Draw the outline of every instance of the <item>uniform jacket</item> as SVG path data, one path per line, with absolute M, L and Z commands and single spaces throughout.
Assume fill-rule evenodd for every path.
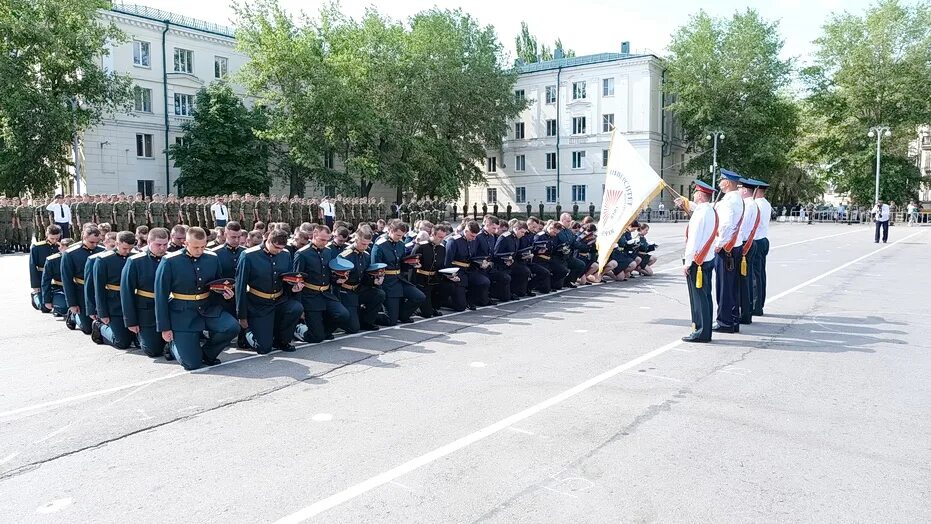
M 94 265 L 94 283 L 96 302 L 96 309 L 101 317 L 123 316 L 123 312 L 121 300 L 121 275 L 128 258 L 136 253 L 134 251 L 123 257 L 114 249 L 100 253 L 97 261 Z
M 264 243 L 248 249 L 239 257 L 236 273 L 235 295 L 237 318 L 246 319 L 250 316 L 264 316 L 274 312 L 275 306 L 289 299 L 290 291 L 281 278 L 282 274 L 290 272 L 292 268 L 292 260 L 290 252 L 285 249 L 275 255 L 269 254 Z M 276 298 L 270 298 L 259 296 L 249 289 L 268 295 L 281 294 Z
M 158 331 L 175 330 L 185 332 L 197 332 L 205 329 L 204 318 L 215 318 L 221 316 L 223 296 L 209 290 L 208 285 L 211 281 L 222 278 L 218 257 L 212 252 L 206 251 L 199 257 L 191 257 L 186 248 L 163 257 L 156 271 L 155 288 L 156 325 Z M 195 300 L 183 300 L 171 297 L 172 293 L 192 296 L 207 295 L 206 298 Z
M 122 270 L 120 283 L 121 291 L 120 298 L 124 320 L 126 326 L 134 326 L 151 327 L 156 325 L 154 292 L 155 286 L 155 273 L 163 257 L 153 257 L 149 251 L 145 251 L 130 256 Z
M 84 295 L 83 284 L 76 282 L 76 279 L 83 282 L 87 260 L 90 255 L 103 251 L 103 247 L 97 246 L 92 249 L 88 249 L 82 242 L 69 248 L 61 257 L 61 280 L 67 303 L 69 307 L 78 306 L 84 309 Z

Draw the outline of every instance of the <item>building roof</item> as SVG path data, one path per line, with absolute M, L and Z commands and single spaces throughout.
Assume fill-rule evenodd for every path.
M 232 38 L 235 38 L 235 29 L 231 27 L 204 21 L 184 16 L 174 13 L 142 5 L 134 4 L 121 4 L 113 3 L 109 10 L 114 12 L 131 15 L 159 22 L 168 22 L 173 25 L 190 29 L 214 34 Z
M 648 54 L 608 53 L 597 54 L 556 59 L 526 64 L 521 64 L 516 67 L 517 72 L 521 74 L 587 65 L 616 61 L 653 56 Z

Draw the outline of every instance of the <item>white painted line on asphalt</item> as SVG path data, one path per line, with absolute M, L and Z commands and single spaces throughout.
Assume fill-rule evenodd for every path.
M 4 464 L 10 461 L 17 456 L 18 456 L 19 453 L 13 453 L 9 455 L 0 460 L 0 465 Z
M 72 426 L 70 423 L 65 426 L 59 429 L 48 434 L 44 437 L 38 440 L 34 441 L 34 444 L 39 444 L 54 437 L 55 436 L 62 433 Z
M 515 427 L 509 427 L 508 429 L 513 432 L 529 435 L 534 435 L 536 434 L 530 431 Z
M 50 502 L 36 509 L 36 512 L 42 514 L 48 514 L 55 513 L 61 510 L 70 505 L 74 502 L 72 498 L 62 498 Z
M 642 372 L 638 372 L 628 371 L 623 374 L 634 376 L 643 376 L 663 380 L 675 382 L 683 382 L 683 380 L 665 376 L 648 373 Z
M 681 338 L 676 340 L 602 373 L 556 395 L 485 427 L 343 490 L 307 506 L 276 521 L 276 524 L 300 523 L 392 481 L 455 452 L 467 447 L 517 423 L 539 413 L 626 371 L 667 352 L 683 344 Z M 774 296 L 767 300 L 770 304 L 809 285 L 896 245 L 920 233 L 915 233 L 893 243 L 845 263 Z

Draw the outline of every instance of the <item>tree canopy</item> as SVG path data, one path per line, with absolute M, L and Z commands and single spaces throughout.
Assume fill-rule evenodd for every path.
M 527 63 L 534 63 L 542 61 L 552 60 L 561 53 L 565 57 L 575 57 L 575 51 L 565 49 L 561 40 L 561 38 L 557 38 L 552 49 L 545 44 L 539 44 L 537 37 L 531 34 L 527 22 L 521 21 L 521 31 L 515 38 L 515 43 L 517 60 Z
M 0 84 L 3 88 L 0 98 L 0 190 L 9 194 L 31 193 L 44 195 L 61 183 L 67 187 L 68 169 L 73 165 L 70 147 L 73 137 L 98 122 L 106 111 L 123 110 L 131 98 L 130 79 L 99 68 L 100 56 L 108 53 L 108 46 L 125 37 L 115 26 L 98 21 L 97 10 L 108 6 L 109 2 L 97 0 L 6 0 L 0 6 Z

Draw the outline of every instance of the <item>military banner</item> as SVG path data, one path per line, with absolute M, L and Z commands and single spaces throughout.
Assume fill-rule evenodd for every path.
M 609 155 L 605 186 L 597 232 L 596 246 L 599 258 L 599 268 L 601 272 L 608 261 L 619 238 L 626 230 L 628 226 L 638 215 L 642 208 L 660 192 L 664 185 L 661 179 L 644 159 L 636 151 L 626 138 L 614 129 Z

